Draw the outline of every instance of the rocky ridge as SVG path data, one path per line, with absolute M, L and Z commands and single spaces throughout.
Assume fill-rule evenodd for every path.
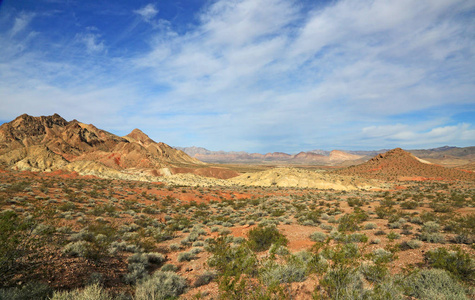
M 63 170 L 75 171 L 85 175 L 95 175 L 103 177 L 126 178 L 133 178 L 147 176 L 169 175 L 174 173 L 174 169 L 186 167 L 192 170 L 199 168 L 206 168 L 206 164 L 188 155 L 161 142 L 157 143 L 139 130 L 135 129 L 125 137 L 120 137 L 89 124 L 85 124 L 75 120 L 69 122 L 58 115 L 35 117 L 24 114 L 11 121 L 0 126 L 0 162 L 9 167 L 19 170 L 44 171 Z
M 379 154 L 368 161 L 359 165 L 349 167 L 339 170 L 333 171 L 333 173 L 341 175 L 348 175 L 374 179 L 391 180 L 425 180 L 429 179 L 446 180 L 475 180 L 475 173 L 468 171 L 447 168 L 430 163 L 417 157 L 410 153 L 405 151 L 400 148 L 395 148 L 383 154 Z

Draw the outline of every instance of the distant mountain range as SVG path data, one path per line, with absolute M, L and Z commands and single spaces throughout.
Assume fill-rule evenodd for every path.
M 263 154 L 257 153 L 250 153 L 242 151 L 237 152 L 213 151 L 200 147 L 175 147 L 183 151 L 189 155 L 202 161 L 212 163 L 278 163 L 301 164 L 330 165 L 345 165 L 361 163 L 379 154 L 389 151 L 389 149 L 374 150 L 368 151 L 345 151 L 335 150 L 329 151 L 317 149 L 296 154 L 289 154 L 281 152 L 276 152 Z M 423 159 L 431 159 L 440 164 L 442 160 L 449 160 L 454 165 L 462 165 L 475 160 L 475 147 L 455 147 L 446 146 L 438 148 L 415 150 L 405 150 Z

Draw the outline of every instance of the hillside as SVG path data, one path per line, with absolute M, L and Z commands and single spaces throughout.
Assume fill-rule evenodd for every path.
M 196 173 L 195 169 L 206 169 L 206 164 L 162 142 L 155 142 L 139 129 L 135 129 L 128 135 L 120 137 L 89 124 L 85 124 L 75 120 L 69 122 L 58 115 L 35 117 L 24 114 L 11 121 L 0 126 L 0 162 L 8 167 L 20 170 L 42 171 L 65 170 L 76 171 L 80 173 L 112 178 L 136 179 L 140 176 L 158 176 L 185 172 Z M 209 170 L 199 170 L 199 175 L 212 176 L 216 173 L 218 178 L 230 178 L 238 173 L 224 169 L 211 169 Z
M 378 187 L 376 188 L 381 188 L 381 183 L 365 179 L 359 179 L 349 176 L 343 176 L 322 172 L 318 172 L 294 168 L 274 168 L 269 170 L 253 173 L 247 173 L 231 179 L 229 181 L 236 184 L 245 186 L 282 187 L 314 188 L 321 189 L 346 190 L 368 189 Z
M 452 180 L 475 180 L 475 174 L 471 172 L 465 172 L 460 170 L 447 168 L 437 165 L 432 164 L 416 157 L 410 153 L 398 148 L 396 148 L 383 154 L 379 154 L 368 161 L 362 164 L 334 171 L 335 174 L 346 175 L 351 175 L 360 177 L 387 180 L 420 180 L 429 179 Z

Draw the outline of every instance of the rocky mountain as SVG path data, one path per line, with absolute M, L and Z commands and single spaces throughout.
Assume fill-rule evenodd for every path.
M 461 170 L 446 168 L 421 159 L 408 152 L 405 151 L 400 148 L 395 148 L 383 154 L 379 154 L 374 157 L 365 163 L 334 171 L 335 174 L 344 175 L 350 175 L 367 178 L 387 180 L 423 180 L 427 179 L 454 180 L 460 179 L 465 180 L 475 180 L 475 173 Z
M 62 169 L 81 172 L 79 173 L 113 177 L 128 178 L 139 176 L 153 176 L 174 174 L 176 170 L 182 172 L 184 168 L 193 173 L 196 169 L 207 168 L 206 164 L 188 155 L 182 151 L 171 147 L 164 143 L 154 141 L 139 129 L 135 129 L 128 135 L 121 137 L 97 128 L 93 125 L 82 123 L 76 120 L 67 121 L 57 114 L 50 116 L 35 117 L 24 114 L 11 121 L 0 126 L 0 162 L 9 167 L 21 170 L 48 171 Z M 226 177 L 226 169 L 217 172 Z M 202 170 L 201 172 L 211 176 L 213 170 L 207 172 Z

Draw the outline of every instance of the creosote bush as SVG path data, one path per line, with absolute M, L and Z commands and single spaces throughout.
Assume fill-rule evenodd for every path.
M 468 300 L 464 289 L 447 271 L 439 269 L 424 269 L 409 276 L 403 281 L 403 285 L 406 295 L 419 299 L 424 300 L 441 299 Z
M 278 230 L 275 226 L 269 226 L 265 227 L 259 226 L 248 232 L 248 245 L 251 250 L 258 252 L 268 250 L 272 244 L 281 245 L 287 245 L 288 241 L 286 237 L 281 233 Z
M 157 271 L 151 276 L 138 283 L 136 287 L 135 299 L 140 300 L 172 299 L 176 298 L 184 292 L 187 286 L 186 280 L 180 276 L 173 272 L 169 272 Z

